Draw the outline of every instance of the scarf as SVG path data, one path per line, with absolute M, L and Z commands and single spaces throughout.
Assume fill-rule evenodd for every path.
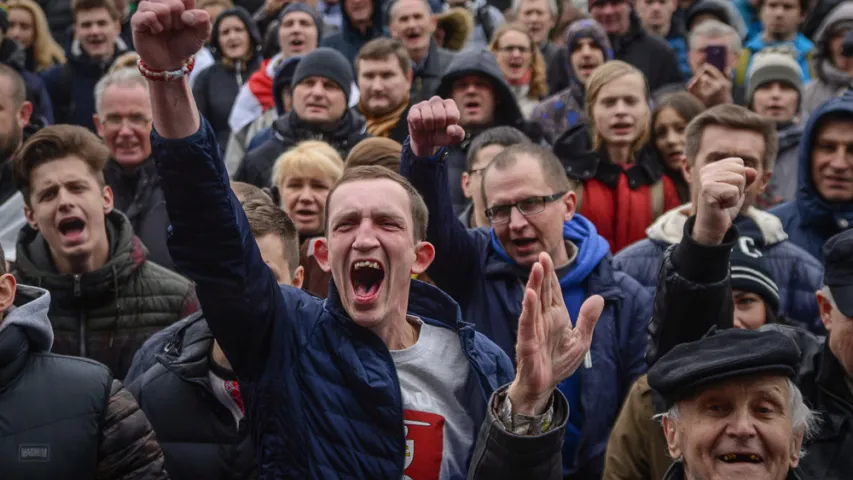
M 529 68 L 523 76 L 516 80 L 508 80 L 508 83 L 513 86 L 528 85 L 530 84 L 532 76 L 532 70 Z
M 272 89 L 273 85 L 273 79 L 266 72 L 266 68 L 270 62 L 270 58 L 263 62 L 258 70 L 249 78 L 248 83 L 249 89 L 258 101 L 264 111 L 275 107 Z
M 367 112 L 364 103 L 365 97 L 361 97 L 359 104 L 359 110 L 366 119 L 366 131 L 370 134 L 377 137 L 388 137 L 392 129 L 397 125 L 404 111 L 408 108 L 410 96 L 407 94 L 402 103 L 394 110 L 384 115 L 378 116 L 374 116 Z

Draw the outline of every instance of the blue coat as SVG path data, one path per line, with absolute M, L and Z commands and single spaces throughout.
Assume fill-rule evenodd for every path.
M 795 200 L 776 207 L 769 212 L 779 217 L 792 242 L 806 250 L 819 260 L 823 259 L 823 245 L 829 238 L 853 225 L 853 203 L 833 204 L 828 203 L 818 194 L 811 181 L 811 153 L 817 131 L 817 126 L 825 116 L 840 115 L 849 121 L 853 121 L 853 93 L 849 89 L 843 96 L 835 98 L 825 103 L 811 115 L 804 129 L 799 151 L 799 187 Z
M 780 300 L 780 312 L 790 319 L 817 333 L 824 332 L 814 293 L 822 287 L 823 271 L 822 264 L 790 240 L 772 216 L 756 209 L 751 209 L 749 214 L 762 231 L 752 233 L 744 227 L 740 236 L 761 237 L 754 240 L 765 244 L 762 250 L 766 266 L 779 288 Z M 648 238 L 626 247 L 613 258 L 614 267 L 626 273 L 639 282 L 653 295 L 665 250 L 671 245 L 681 241 L 680 233 L 688 216 L 681 212 L 690 206 L 681 206 L 663 215 L 647 230 Z M 743 227 L 742 218 L 735 222 Z M 678 232 L 678 238 L 673 237 Z
M 401 172 L 417 189 L 425 199 L 430 212 L 427 238 L 436 248 L 436 257 L 428 272 L 437 285 L 452 296 L 462 307 L 463 317 L 500 346 L 513 358 L 517 329 L 517 320 L 521 311 L 523 288 L 519 267 L 509 262 L 492 240 L 490 229 L 466 229 L 454 214 L 448 191 L 447 165 L 444 160 L 414 158 L 407 139 L 401 158 Z M 606 250 L 602 254 L 591 252 L 592 258 L 597 258 L 592 265 L 584 265 L 584 249 L 581 245 L 576 267 L 590 269 L 580 283 L 586 295 L 600 294 L 605 300 L 605 308 L 595 328 L 591 348 L 592 368 L 579 368 L 580 407 L 583 414 L 580 446 L 573 456 L 564 454 L 564 472 L 584 477 L 600 478 L 609 433 L 629 388 L 636 378 L 645 372 L 646 325 L 652 314 L 652 297 L 634 280 L 611 267 L 609 255 Z M 577 245 L 582 242 L 581 232 L 586 232 L 587 240 L 593 244 L 605 243 L 588 220 L 578 215 L 564 228 L 566 238 Z M 561 280 L 564 296 L 568 290 Z
M 211 126 L 203 120 L 201 130 L 184 140 L 167 140 L 152 132 L 152 144 L 171 221 L 170 250 L 177 267 L 196 283 L 197 293 L 209 325 L 239 379 L 263 478 L 401 479 L 406 448 L 401 390 L 392 357 L 380 337 L 355 324 L 344 311 L 334 286 L 325 302 L 295 288 L 279 285 L 263 261 L 240 204 L 229 187 L 229 179 Z M 474 406 L 467 412 L 478 426 L 484 421 L 489 394 L 514 378 L 512 362 L 498 347 L 461 320 L 459 308 L 443 291 L 419 282 L 412 283 L 409 311 L 429 324 L 456 331 L 472 372 L 479 379 L 469 396 Z
M 350 63 L 354 65 L 356 56 L 363 45 L 369 41 L 383 36 L 383 29 L 384 25 L 382 12 L 384 3 L 377 0 L 371 0 L 373 4 L 373 24 L 363 33 L 353 26 L 345 9 L 341 9 L 342 21 L 341 30 L 322 39 L 321 46 L 333 48 L 343 54 Z

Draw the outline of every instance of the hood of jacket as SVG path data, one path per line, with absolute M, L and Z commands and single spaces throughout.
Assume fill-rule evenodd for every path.
M 493 126 L 516 126 L 523 122 L 523 114 L 512 91 L 504 79 L 493 54 L 484 49 L 469 49 L 456 54 L 448 67 L 435 94 L 442 98 L 451 98 L 453 82 L 458 79 L 468 75 L 479 75 L 488 78 L 492 83 L 495 94 L 495 105 Z
M 79 40 L 71 40 L 66 47 L 66 55 L 67 61 L 73 65 L 76 73 L 83 72 L 100 78 L 116 58 L 130 49 L 120 36 L 117 36 L 115 40 L 115 51 L 112 57 L 106 60 L 95 60 L 88 56 L 83 50 Z
M 29 340 L 31 350 L 38 352 L 49 352 L 52 346 L 54 338 L 53 329 L 48 316 L 51 299 L 50 294 L 47 290 L 22 284 L 18 284 L 15 299 L 12 307 L 6 311 L 6 315 L 0 322 L 0 332 L 11 325 L 15 325 L 22 329 Z
M 580 214 L 575 214 L 569 221 L 564 223 L 563 230 L 563 240 L 570 241 L 577 249 L 577 255 L 571 268 L 560 280 L 560 286 L 565 287 L 579 284 L 584 281 L 609 252 L 609 244 L 603 237 L 598 234 L 595 225 Z M 529 270 L 518 265 L 505 251 L 492 228 L 490 232 L 492 248 L 500 259 L 521 276 L 526 276 Z
M 811 151 L 819 128 L 826 117 L 841 117 L 853 122 L 853 91 L 847 90 L 842 96 L 831 99 L 818 108 L 809 118 L 803 130 L 803 134 L 798 153 L 799 159 L 798 179 L 799 185 L 796 198 L 796 205 L 803 225 L 837 224 L 842 223 L 848 224 L 853 222 L 853 203 L 829 203 L 820 196 L 815 188 L 811 178 Z
M 670 245 L 681 242 L 684 230 L 684 226 L 692 211 L 692 205 L 688 203 L 671 210 L 661 216 L 647 228 L 646 232 L 649 239 Z M 765 246 L 770 246 L 786 241 L 788 237 L 779 218 L 774 215 L 750 206 L 744 215 L 753 220 L 757 226 L 763 238 Z
M 76 297 L 90 298 L 105 295 L 116 296 L 120 285 L 126 284 L 132 274 L 138 270 L 147 259 L 148 253 L 141 241 L 135 236 L 129 220 L 117 210 L 113 210 L 105 219 L 110 246 L 110 255 L 106 264 L 98 270 L 77 275 L 59 273 L 53 264 L 46 241 L 38 231 L 27 225 L 21 231 L 18 238 L 17 253 L 17 276 L 22 283 L 39 286 L 48 289 L 56 300 L 62 301 Z
M 341 31 L 344 36 L 354 36 L 360 38 L 367 38 L 369 39 L 376 38 L 382 35 L 384 26 L 382 0 L 371 0 L 373 6 L 372 23 L 366 34 L 362 34 L 353 24 L 345 8 L 341 8 L 341 16 L 342 18 Z M 320 40 L 318 37 L 318 45 Z
M 254 53 L 253 58 L 258 57 L 261 51 L 263 42 L 260 32 L 256 24 L 253 20 L 249 12 L 242 7 L 238 6 L 233 8 L 225 10 L 216 18 L 212 28 L 209 48 L 211 52 L 217 60 L 221 59 L 221 51 L 219 41 L 219 25 L 225 18 L 233 16 L 237 17 L 245 26 L 249 34 L 251 45 L 251 49 Z
M 818 77 L 825 82 L 839 87 L 850 82 L 851 78 L 848 73 L 832 65 L 830 57 L 829 46 L 830 35 L 837 24 L 844 21 L 853 22 L 853 3 L 849 2 L 842 2 L 833 9 L 830 12 L 821 22 L 813 38 L 815 48 L 812 54 L 812 64 Z
M 459 52 L 464 48 L 473 32 L 475 27 L 473 16 L 465 8 L 458 7 L 452 8 L 435 15 L 438 27 L 444 30 L 445 36 L 443 48 L 447 49 L 454 52 Z
M 274 121 L 271 128 L 274 135 L 286 145 L 294 145 L 300 141 L 313 139 L 326 141 L 334 146 L 339 144 L 353 135 L 366 133 L 366 123 L 364 117 L 349 108 L 344 111 L 344 115 L 333 125 L 320 129 L 311 126 L 304 122 L 293 112 L 289 112 Z

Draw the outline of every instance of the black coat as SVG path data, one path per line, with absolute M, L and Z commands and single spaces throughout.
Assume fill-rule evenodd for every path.
M 145 352 L 156 359 L 156 363 L 127 386 L 153 426 L 165 457 L 166 468 L 172 480 L 224 479 L 235 480 L 256 477 L 257 463 L 249 432 L 243 420 L 237 426 L 229 409 L 215 397 L 209 379 L 209 355 L 214 339 L 203 316 L 199 312 L 157 334 L 157 343 L 164 339 L 166 343 L 156 352 Z
M 431 40 L 428 55 L 422 68 L 415 68 L 411 89 L 411 104 L 415 104 L 423 100 L 427 100 L 436 94 L 444 74 L 454 57 L 454 53 L 438 46 L 435 40 Z

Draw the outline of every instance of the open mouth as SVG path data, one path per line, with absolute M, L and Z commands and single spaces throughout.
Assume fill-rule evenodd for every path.
M 520 238 L 511 240 L 512 243 L 517 249 L 522 251 L 530 249 L 536 242 L 536 238 Z
M 611 125 L 612 130 L 617 133 L 629 133 L 633 127 L 633 124 L 625 122 L 619 122 Z
M 352 263 L 350 274 L 352 287 L 356 303 L 364 304 L 369 303 L 377 298 L 384 281 L 385 273 L 382 264 L 377 261 L 369 260 L 363 260 Z
M 290 40 L 290 45 L 294 47 L 300 47 L 304 45 L 304 43 L 303 39 L 299 38 L 294 38 Z
M 717 457 L 718 460 L 724 463 L 731 464 L 742 463 L 755 464 L 759 464 L 763 462 L 763 459 L 760 455 L 751 453 L 729 453 Z
M 418 31 L 409 31 L 404 34 L 405 38 L 409 40 L 415 40 L 420 39 L 421 35 L 422 36 L 420 32 Z
M 511 69 L 515 70 L 519 70 L 524 68 L 524 64 L 523 60 L 519 59 L 515 60 L 515 59 L 508 61 L 508 65 Z
M 81 240 L 85 229 L 86 224 L 82 219 L 75 217 L 69 217 L 59 222 L 58 229 L 63 239 L 70 242 L 75 242 Z
M 479 101 L 473 100 L 468 100 L 463 103 L 463 108 L 468 111 L 479 111 L 480 107 L 481 106 Z
M 107 41 L 103 38 L 89 38 L 87 43 L 91 46 L 95 46 L 96 47 L 104 45 Z

